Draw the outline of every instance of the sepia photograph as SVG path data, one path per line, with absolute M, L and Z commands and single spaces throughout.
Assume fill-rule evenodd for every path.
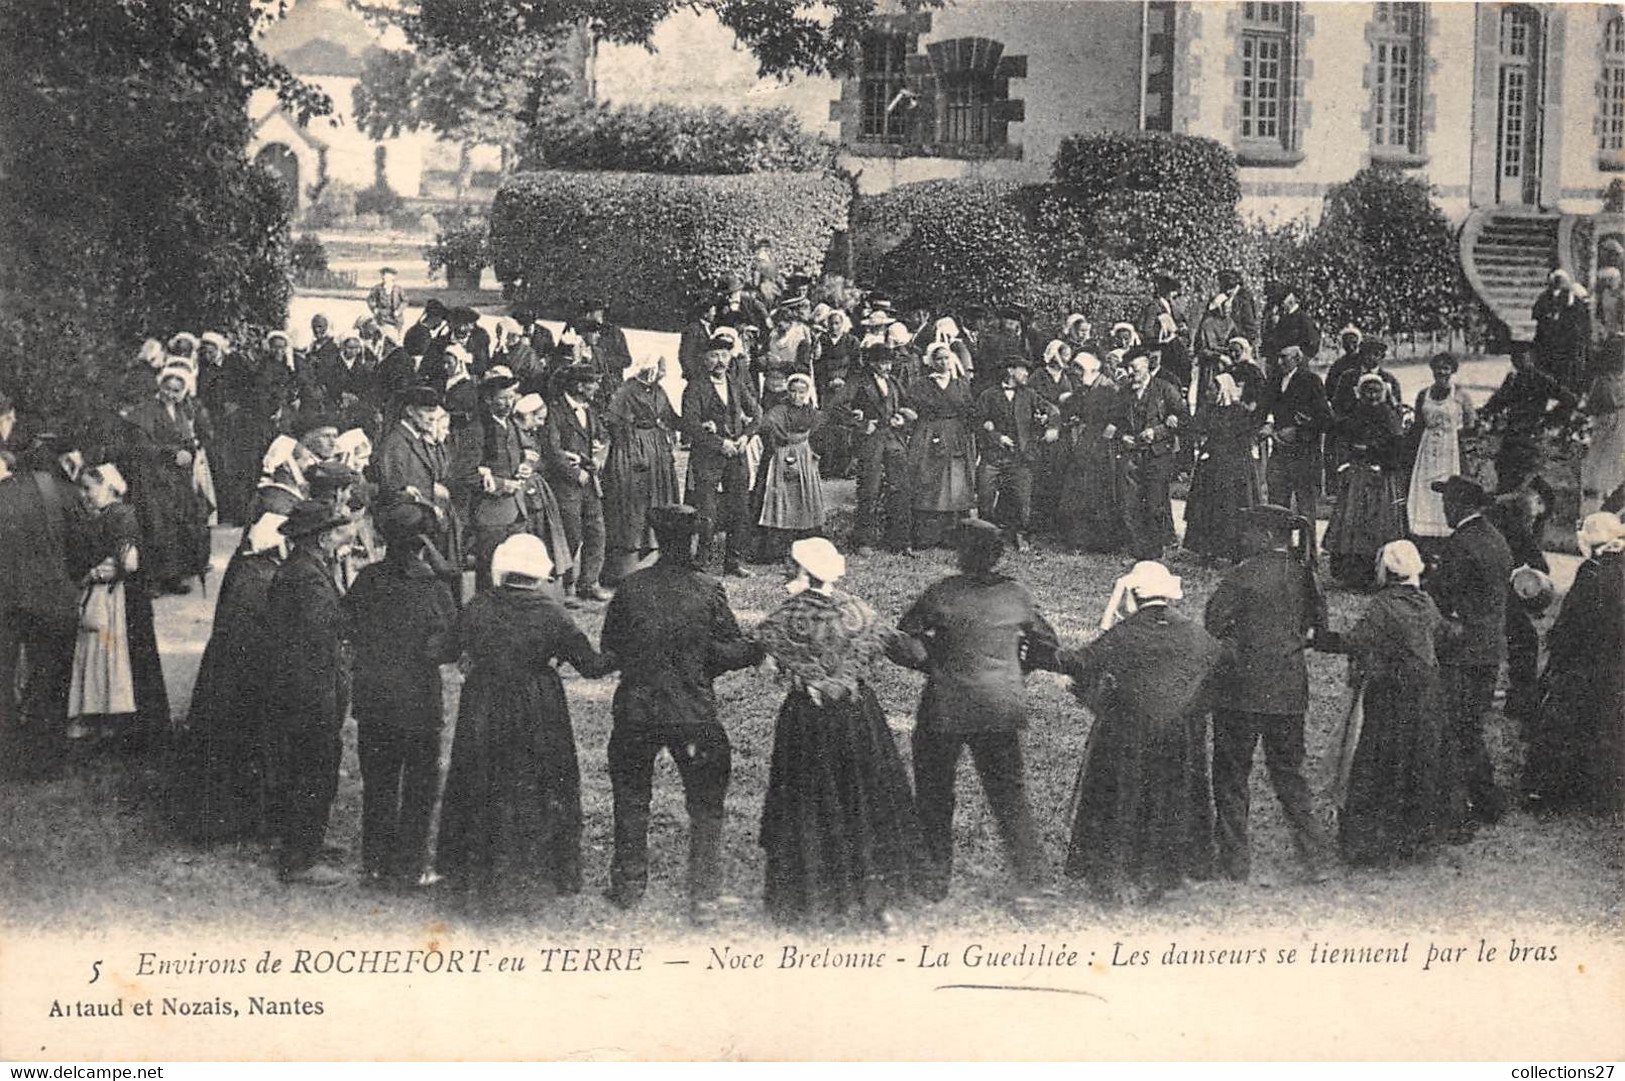
M 1622 3 L 1079 0 L 0 0 L 0 1058 L 10 1062 L 1220 1060 L 1605 1062 L 1625 1057 L 1625 13 Z

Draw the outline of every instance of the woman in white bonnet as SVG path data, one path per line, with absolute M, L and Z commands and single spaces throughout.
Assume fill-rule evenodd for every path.
M 1448 633 L 1448 624 L 1419 582 L 1425 563 L 1414 542 L 1399 539 L 1386 544 L 1376 558 L 1377 590 L 1361 618 L 1349 632 L 1316 634 L 1317 651 L 1349 653 L 1353 701 L 1344 722 L 1333 787 L 1338 816 L 1338 841 L 1343 859 L 1353 865 L 1387 865 L 1422 858 L 1445 837 L 1448 822 L 1444 746 L 1445 709 L 1435 645 Z

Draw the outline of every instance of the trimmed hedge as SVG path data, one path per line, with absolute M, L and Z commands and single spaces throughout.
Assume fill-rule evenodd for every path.
M 837 149 L 834 143 L 804 128 L 796 114 L 786 108 L 730 110 L 721 106 L 686 106 L 660 103 L 652 106 L 587 104 L 571 114 L 554 117 L 533 129 L 522 152 L 528 168 L 611 170 L 691 175 L 713 175 L 776 172 L 816 172 L 834 168 Z
M 1059 322 L 1070 311 L 1084 311 L 1097 326 L 1134 315 L 1151 291 L 1152 274 L 1168 271 L 1184 279 L 1186 298 L 1203 298 L 1213 286 L 1217 271 L 1240 259 L 1239 185 L 1231 152 L 1211 140 L 1158 133 L 1105 133 L 1068 137 L 1058 151 L 1051 184 L 1025 185 L 964 179 L 904 185 L 860 201 L 854 216 L 860 276 L 902 297 L 934 306 L 978 302 L 1026 304 L 1041 321 Z
M 724 274 L 745 272 L 751 264 L 753 239 L 771 237 L 781 271 L 819 275 L 836 232 L 846 229 L 851 192 L 849 180 L 836 173 L 786 173 L 743 176 L 673 176 L 634 173 L 536 172 L 513 175 L 498 193 L 490 211 L 492 263 L 510 301 L 530 301 L 561 315 L 584 294 L 609 298 L 616 321 L 650 329 L 679 330 L 696 300 Z
M 1320 223 L 1310 230 L 1294 224 L 1276 228 L 1255 228 L 1250 236 L 1265 288 L 1285 282 L 1295 284 L 1307 309 L 1328 330 L 1353 322 L 1369 332 L 1388 335 L 1456 331 L 1481 334 L 1485 315 L 1461 268 L 1456 237 L 1425 180 L 1389 166 L 1369 166 L 1327 193 Z

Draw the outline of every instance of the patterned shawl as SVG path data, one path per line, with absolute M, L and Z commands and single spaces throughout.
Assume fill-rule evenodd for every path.
M 829 596 L 810 590 L 795 595 L 754 629 L 753 637 L 787 674 L 803 686 L 819 682 L 838 684 L 847 695 L 853 695 L 872 664 L 885 652 L 890 633 L 880 625 L 875 611 L 861 599 L 837 590 Z

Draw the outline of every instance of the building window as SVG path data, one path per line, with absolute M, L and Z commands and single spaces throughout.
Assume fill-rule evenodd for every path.
M 1625 17 L 1613 17 L 1605 26 L 1603 37 L 1601 80 L 1599 85 L 1600 107 L 1599 127 L 1600 151 L 1615 158 L 1625 155 Z
M 1240 43 L 1241 66 L 1240 137 L 1245 143 L 1266 144 L 1286 150 L 1294 149 L 1293 116 L 1293 84 L 1296 60 L 1297 4 L 1281 2 L 1244 2 L 1242 8 Z
M 905 85 L 905 58 L 908 52 L 908 38 L 901 34 L 873 34 L 863 39 L 860 75 L 861 115 L 860 137 L 867 141 L 901 143 L 907 138 L 909 110 L 904 107 L 903 92 Z
M 942 142 L 963 145 L 976 145 L 988 143 L 991 129 L 990 116 L 993 99 L 993 91 L 987 80 L 974 74 L 966 74 L 953 77 L 943 83 L 939 92 L 943 105 L 943 118 L 940 136 Z
M 1420 3 L 1377 3 L 1373 34 L 1374 62 L 1373 81 L 1373 144 L 1379 149 L 1415 154 L 1420 152 L 1420 131 L 1421 83 L 1425 51 L 1422 35 L 1424 18 Z

